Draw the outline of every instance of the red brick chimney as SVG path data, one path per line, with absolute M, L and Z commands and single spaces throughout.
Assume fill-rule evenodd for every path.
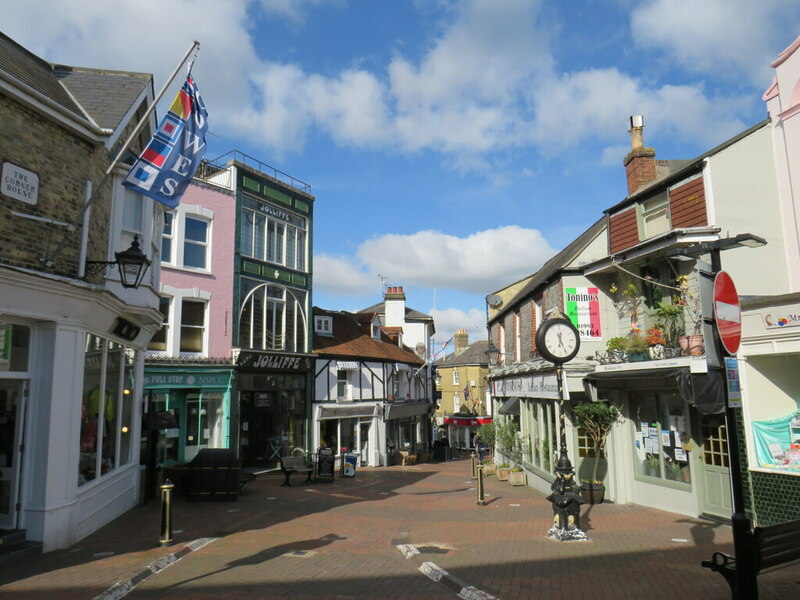
M 642 130 L 644 126 L 642 115 L 635 115 L 630 117 L 630 128 L 631 150 L 623 160 L 626 172 L 628 195 L 632 194 L 641 187 L 656 178 L 656 172 L 655 149 L 644 147 Z

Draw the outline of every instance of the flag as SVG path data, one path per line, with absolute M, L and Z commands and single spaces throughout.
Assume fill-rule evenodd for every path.
M 178 205 L 183 194 L 205 153 L 206 148 L 205 137 L 208 128 L 207 119 L 207 111 L 194 81 L 190 74 L 160 124 L 153 137 L 123 180 L 123 185 L 154 199 L 172 209 Z
M 465 401 L 469 401 L 470 395 L 469 389 L 468 386 L 465 386 L 463 390 Z

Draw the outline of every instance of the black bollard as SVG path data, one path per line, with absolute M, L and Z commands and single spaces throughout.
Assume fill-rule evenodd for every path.
M 471 456 L 471 459 L 472 479 L 476 479 L 477 478 L 476 469 L 476 457 L 474 453 L 471 453 L 470 458 Z
M 160 486 L 161 492 L 162 511 L 161 512 L 161 522 L 160 545 L 165 546 L 172 543 L 172 530 L 171 507 L 171 495 L 174 485 L 167 479 L 164 484 Z
M 481 506 L 485 506 L 486 504 L 484 497 L 483 467 L 483 464 L 478 464 L 476 468 L 477 470 L 477 505 Z

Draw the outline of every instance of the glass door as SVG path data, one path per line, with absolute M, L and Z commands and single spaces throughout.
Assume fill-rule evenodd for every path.
M 21 478 L 21 454 L 24 413 L 23 396 L 24 381 L 14 380 L 0 380 L 0 529 L 14 529 L 17 525 L 19 483 Z
M 702 448 L 697 457 L 700 476 L 700 488 L 699 492 L 701 512 L 720 517 L 730 517 L 732 510 L 732 505 L 726 428 L 724 414 L 718 415 L 703 415 L 700 424 L 702 438 Z

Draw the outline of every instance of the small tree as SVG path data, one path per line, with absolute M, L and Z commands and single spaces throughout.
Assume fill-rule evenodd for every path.
M 573 413 L 577 425 L 584 430 L 593 443 L 594 453 L 594 462 L 592 476 L 592 483 L 597 482 L 597 471 L 600 459 L 604 454 L 608 433 L 620 417 L 619 409 L 605 401 L 592 402 L 588 401 L 573 405 Z
M 496 442 L 496 436 L 495 427 L 494 423 L 487 423 L 482 425 L 478 428 L 478 432 L 486 444 L 487 446 L 494 447 Z
M 522 441 L 518 435 L 518 429 L 516 423 L 510 418 L 505 418 L 496 422 L 494 429 L 496 449 L 517 468 L 521 465 L 523 458 L 523 445 Z

